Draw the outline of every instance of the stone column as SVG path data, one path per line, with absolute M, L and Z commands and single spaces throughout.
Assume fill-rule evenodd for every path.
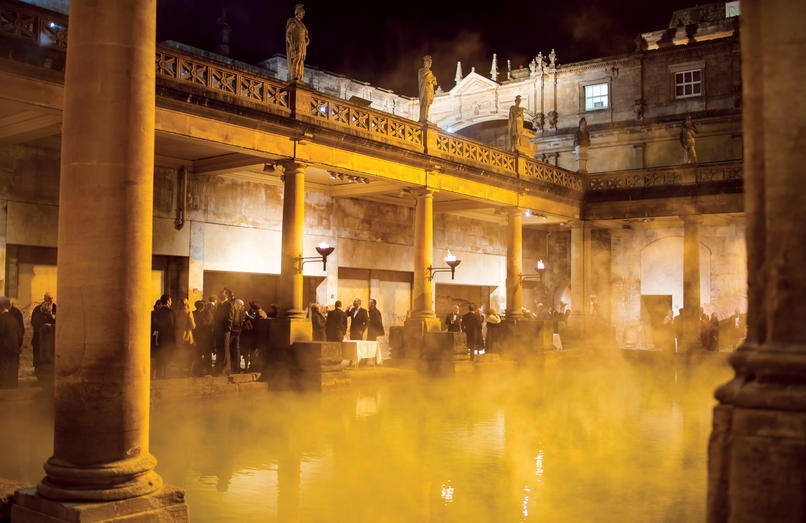
M 428 278 L 428 267 L 433 265 L 433 190 L 423 188 L 415 191 L 416 202 L 414 240 L 414 274 L 412 304 L 412 317 L 416 319 L 435 318 L 433 298 L 433 283 Z
M 282 318 L 272 319 L 270 326 L 270 335 L 272 347 L 277 350 L 285 350 L 294 343 L 312 340 L 312 328 L 310 320 L 305 318 L 305 307 L 303 303 L 303 276 L 301 262 L 299 258 L 303 256 L 304 224 L 304 184 L 305 164 L 295 160 L 284 161 L 284 185 L 281 260 L 281 278 L 278 290 Z
M 683 336 L 681 350 L 685 352 L 702 348 L 701 335 L 700 259 L 699 225 L 702 217 L 696 216 L 683 216 L 684 245 L 683 262 Z
M 806 273 L 801 266 L 806 255 L 806 217 L 803 204 L 802 178 L 806 152 L 806 107 L 791 102 L 801 91 L 806 78 L 806 35 L 801 28 L 806 15 L 806 4 L 779 0 L 748 0 L 742 3 L 741 29 L 743 96 L 744 163 L 748 274 L 748 339 L 731 358 L 736 377 L 715 392 L 720 404 L 714 409 L 713 428 L 709 445 L 708 521 L 806 521 L 806 469 L 806 370 Z
M 572 312 L 570 320 L 572 329 L 576 334 L 583 334 L 587 317 L 589 312 L 591 289 L 591 229 L 583 223 L 579 223 L 571 229 L 571 306 Z
M 213 289 L 204 289 L 204 233 L 205 223 L 197 221 L 190 221 L 185 225 L 190 227 L 189 241 L 188 292 L 188 298 L 191 306 L 198 300 L 205 300 L 204 292 L 208 290 L 208 294 L 214 294 Z
M 70 32 L 65 79 L 58 234 L 58 275 L 59 321 L 56 328 L 54 411 L 55 422 L 53 455 L 44 466 L 47 475 L 37 487 L 39 495 L 52 500 L 102 502 L 150 495 L 151 501 L 118 502 L 106 513 L 109 519 L 154 509 L 154 516 L 171 501 L 157 503 L 155 492 L 162 487 L 162 480 L 154 471 L 156 460 L 149 452 L 150 350 L 150 282 L 152 246 L 154 142 L 156 0 L 72 0 L 70 7 Z M 32 492 L 18 493 L 12 516 L 16 521 L 28 521 L 27 516 L 36 511 L 78 522 L 80 504 L 47 502 Z M 187 507 L 179 500 L 176 517 L 187 516 Z M 98 310 L 104 310 L 104 325 L 98 325 Z M 102 511 L 104 505 L 95 505 L 94 512 Z
M 522 249 L 522 210 L 516 207 L 507 210 L 507 264 L 506 287 L 507 292 L 506 299 L 506 318 L 516 320 L 523 318 L 522 307 L 523 288 L 521 278 L 523 272 Z
M 290 161 L 284 164 L 284 187 L 282 233 L 281 274 L 281 281 L 279 289 L 280 306 L 284 316 L 291 318 L 300 318 L 305 316 L 303 301 L 303 276 L 299 259 L 303 254 L 304 220 L 304 183 L 305 165 L 294 161 Z

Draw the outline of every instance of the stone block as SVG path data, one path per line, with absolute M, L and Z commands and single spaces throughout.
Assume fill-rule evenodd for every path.
M 404 340 L 405 330 L 405 326 L 391 326 L 388 330 L 389 342 L 392 358 L 397 359 L 403 359 L 405 356 L 405 344 Z
M 312 340 L 312 329 L 311 320 L 304 318 L 271 318 L 269 324 L 269 333 L 271 350 L 287 348 L 297 342 L 308 342 Z
M 189 510 L 185 500 L 185 490 L 171 487 L 165 487 L 152 494 L 113 502 L 85 503 L 53 501 L 39 496 L 34 488 L 24 488 L 16 491 L 11 511 L 11 517 L 14 522 L 29 523 L 56 523 L 65 522 L 76 523 L 124 521 L 128 523 L 163 522 L 189 522 Z
M 25 488 L 29 488 L 32 486 L 18 481 L 0 478 L 0 522 L 6 522 L 10 521 L 11 513 L 11 506 L 13 502 L 15 492 L 20 489 Z

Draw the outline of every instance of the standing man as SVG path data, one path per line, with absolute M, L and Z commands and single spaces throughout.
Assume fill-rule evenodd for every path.
M 385 333 L 382 316 L 381 312 L 377 308 L 377 303 L 375 299 L 369 299 L 368 322 L 368 327 L 367 340 L 376 341 L 378 337 L 383 336 Z
M 369 318 L 367 310 L 361 307 L 361 299 L 355 298 L 352 307 L 347 311 L 347 315 L 351 318 L 350 327 L 350 340 L 362 340 Z
M 446 316 L 445 321 L 446 330 L 449 332 L 460 332 L 461 326 L 461 322 L 460 309 L 459 305 L 454 305 L 453 311 Z
M 173 310 L 171 309 L 172 301 L 169 295 L 165 294 L 160 297 L 159 303 L 160 305 L 154 314 L 154 330 L 157 336 L 156 341 L 156 349 L 154 375 L 155 378 L 162 378 L 166 377 L 168 363 L 175 350 L 176 343 L 175 318 Z
M 20 349 L 22 341 L 22 332 L 16 319 L 9 311 L 11 304 L 10 298 L 4 297 L 0 297 L 0 389 L 9 388 L 16 388 L 18 383 L 18 373 Z
M 35 307 L 31 315 L 32 336 L 33 362 L 37 377 L 39 377 L 40 351 L 40 330 L 43 325 L 55 323 L 55 315 L 56 307 L 53 301 L 52 295 L 48 292 L 44 293 L 44 301 Z
M 306 56 L 306 49 L 309 43 L 309 37 L 307 28 L 302 22 L 305 12 L 303 4 L 296 4 L 294 11 L 294 17 L 288 19 L 286 26 L 286 51 L 288 67 L 288 82 L 303 81 L 304 63 Z
M 467 346 L 470 351 L 471 361 L 475 356 L 475 351 L 480 348 L 481 337 L 481 323 L 480 318 L 476 310 L 475 305 L 472 303 L 468 305 L 468 312 L 464 314 L 461 320 L 461 326 L 467 337 Z
M 326 331 L 327 341 L 339 342 L 343 341 L 346 332 L 347 318 L 345 312 L 341 310 L 342 302 L 337 300 L 335 303 L 334 308 L 328 312 L 326 319 Z
M 432 60 L 430 54 L 423 57 L 423 67 L 419 69 L 418 74 L 419 96 L 420 111 L 419 122 L 423 123 L 427 122 L 429 110 L 434 98 L 434 93 L 438 83 L 434 74 L 431 70 Z
M 234 319 L 234 313 L 232 299 L 232 291 L 225 287 L 220 293 L 219 298 L 219 302 L 214 311 L 214 328 L 216 360 L 215 375 L 226 375 L 230 374 L 231 368 L 231 336 Z

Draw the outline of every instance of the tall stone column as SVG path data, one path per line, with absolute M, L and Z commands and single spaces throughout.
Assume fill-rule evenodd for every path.
M 312 341 L 312 328 L 310 320 L 305 318 L 305 307 L 303 303 L 303 275 L 301 262 L 299 258 L 303 256 L 304 236 L 304 177 L 306 165 L 296 160 L 289 160 L 284 163 L 284 187 L 281 254 L 281 277 L 278 291 L 281 311 L 281 318 L 272 319 L 269 325 L 271 344 L 274 351 L 269 359 L 272 372 L 288 370 L 281 363 L 285 361 L 280 355 L 282 351 L 287 349 L 296 342 Z M 287 386 L 282 384 L 288 376 L 281 377 L 272 373 L 274 384 L 281 388 Z
M 159 509 L 172 503 L 155 501 L 163 480 L 154 472 L 156 461 L 149 451 L 150 349 L 150 284 L 152 243 L 154 147 L 156 0 L 72 0 L 70 7 L 70 34 L 66 64 L 58 228 L 58 277 L 59 321 L 56 327 L 54 411 L 55 422 L 53 455 L 44 466 L 46 474 L 36 491 L 17 494 L 12 518 L 25 522 L 35 512 L 77 521 L 81 505 L 49 502 L 42 499 L 99 502 L 148 496 L 152 501 L 118 503 L 108 513 L 110 518 Z M 180 501 L 176 518 L 187 517 L 187 507 Z M 104 325 L 97 323 L 100 310 L 104 311 Z
M 702 217 L 696 216 L 684 216 L 683 221 L 684 250 L 683 257 L 683 326 L 682 351 L 698 350 L 702 348 L 701 337 L 700 256 L 699 226 Z
M 433 284 L 428 277 L 428 267 L 433 265 L 433 190 L 423 188 L 413 192 L 416 198 L 414 244 L 414 274 L 412 304 L 412 317 L 416 319 L 435 318 L 433 294 Z
M 521 276 L 523 272 L 522 249 L 523 242 L 522 237 L 522 210 L 516 207 L 507 210 L 507 263 L 506 286 L 507 293 L 506 310 L 506 318 L 514 320 L 523 318 L 522 308 L 523 304 L 523 290 Z
M 578 334 L 584 333 L 587 317 L 589 313 L 591 289 L 591 229 L 583 223 L 578 223 L 571 230 L 571 305 L 572 313 L 570 319 L 572 330 Z
M 301 318 L 305 316 L 303 301 L 303 276 L 299 259 L 303 254 L 304 224 L 304 183 L 305 165 L 295 161 L 290 161 L 284 164 L 284 186 L 281 265 L 280 304 L 284 316 L 291 318 Z
M 747 521 L 806 521 L 806 468 L 806 368 L 806 274 L 801 266 L 806 255 L 806 217 L 803 204 L 802 178 L 806 152 L 806 107 L 791 102 L 801 91 L 806 78 L 806 35 L 801 28 L 806 16 L 806 4 L 781 0 L 748 0 L 742 3 L 741 30 L 742 59 L 745 201 L 748 269 L 748 337 L 730 360 L 736 376 L 715 392 L 720 404 L 714 409 L 713 428 L 709 445 L 708 522 Z

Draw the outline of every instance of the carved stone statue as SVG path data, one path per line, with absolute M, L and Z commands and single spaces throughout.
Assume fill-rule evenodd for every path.
M 555 49 L 552 48 L 552 49 L 549 55 L 549 68 L 554 69 L 556 66 L 556 54 Z
M 557 111 L 553 110 L 548 113 L 548 120 L 549 126 L 552 130 L 557 128 L 558 119 L 558 115 Z
M 524 108 L 520 107 L 521 100 L 521 96 L 517 95 L 515 98 L 515 104 L 509 108 L 508 125 L 508 140 L 509 150 L 512 152 L 517 152 L 521 136 L 523 135 L 524 123 Z
M 546 66 L 546 63 L 542 53 L 542 51 L 539 51 L 536 60 L 538 68 L 538 72 L 543 72 Z
M 418 74 L 419 95 L 420 107 L 420 114 L 419 121 L 423 123 L 427 122 L 429 110 L 434 98 L 435 88 L 438 83 L 434 74 L 431 70 L 432 60 L 431 56 L 427 55 L 423 57 L 423 67 L 419 69 Z
M 227 12 L 226 8 L 222 8 L 221 15 L 217 20 L 217 25 L 219 34 L 218 37 L 219 41 L 215 48 L 215 52 L 223 56 L 230 56 L 231 27 L 227 19 Z
M 681 144 L 684 150 L 684 163 L 688 164 L 697 162 L 697 159 L 695 147 L 695 137 L 698 130 L 692 120 L 691 115 L 688 114 L 681 128 L 680 137 Z
M 542 132 L 544 131 L 545 123 L 545 114 L 542 112 L 537 112 L 534 118 L 534 123 L 536 130 Z
M 303 4 L 296 4 L 294 12 L 294 17 L 288 19 L 286 26 L 286 51 L 288 66 L 288 82 L 303 81 L 304 64 L 307 47 L 309 43 L 309 35 L 306 27 L 302 22 L 305 12 Z
M 578 129 L 575 135 L 574 142 L 575 147 L 574 152 L 578 165 L 578 172 L 587 172 L 588 148 L 591 142 L 588 130 L 587 129 L 587 122 L 584 117 L 580 119 Z
M 574 146 L 590 146 L 590 138 L 589 133 L 587 129 L 587 125 L 586 118 L 580 118 L 578 129 L 575 135 L 574 142 Z

